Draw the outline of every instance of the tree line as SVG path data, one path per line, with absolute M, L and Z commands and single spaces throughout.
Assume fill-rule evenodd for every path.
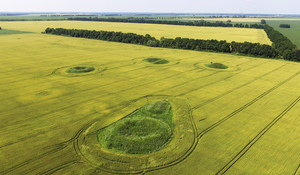
M 159 40 L 153 37 L 148 34 L 144 35 L 140 35 L 133 33 L 126 33 L 110 31 L 81 30 L 77 29 L 51 28 L 47 28 L 45 31 L 46 34 L 62 35 L 67 36 L 94 39 L 117 42 L 136 44 L 148 46 L 153 47 L 157 47 L 170 48 L 191 50 L 204 51 L 208 51 L 228 53 L 236 52 L 241 54 L 250 55 L 258 57 L 273 58 L 277 58 L 281 55 L 276 49 L 271 46 L 263 44 L 246 42 L 241 43 L 232 41 L 234 42 L 229 43 L 224 40 L 219 41 L 217 40 L 211 40 L 193 39 L 177 37 L 175 39 L 171 38 L 165 38 L 163 37 Z
M 280 24 L 279 27 L 282 28 L 290 28 L 290 24 Z
M 269 38 L 272 41 L 274 49 L 278 50 L 281 55 L 283 59 L 288 60 L 295 61 L 299 61 L 300 63 L 300 51 L 295 44 L 292 43 L 289 39 L 279 32 L 272 27 L 266 24 L 264 27 L 264 29 Z
M 241 23 L 234 24 L 234 25 L 230 23 L 225 23 L 221 21 L 211 22 L 203 20 L 190 21 L 186 22 L 185 21 L 167 20 L 157 20 L 141 18 L 130 18 L 132 17 L 126 18 L 115 18 L 111 17 L 111 18 L 85 17 L 86 18 L 80 17 L 76 17 L 72 18 L 68 18 L 68 20 L 85 21 L 95 21 L 114 22 L 134 23 L 144 23 L 159 24 L 178 25 L 195 26 L 199 26 L 218 27 L 233 27 L 246 28 L 250 28 L 263 29 L 263 25 L 261 24 L 245 24 L 245 25 Z

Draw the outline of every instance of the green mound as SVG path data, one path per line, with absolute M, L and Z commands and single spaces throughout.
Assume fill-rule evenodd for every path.
M 95 68 L 93 67 L 89 67 L 80 66 L 76 67 L 73 67 L 66 70 L 67 73 L 85 73 L 90 72 L 95 70 Z
M 172 134 L 174 126 L 173 121 L 173 114 L 171 106 L 169 102 L 165 101 L 155 101 L 150 103 L 149 103 L 126 117 L 120 120 L 105 128 L 98 131 L 98 140 L 101 146 L 113 152 L 128 154 L 148 154 L 157 151 L 161 149 L 170 141 Z
M 145 58 L 147 59 L 143 59 L 143 61 L 148 62 L 154 64 L 165 64 L 169 63 L 169 61 L 161 58 Z
M 211 68 L 220 69 L 226 69 L 229 67 L 221 63 L 215 63 L 211 62 L 211 64 L 206 64 L 204 65 Z

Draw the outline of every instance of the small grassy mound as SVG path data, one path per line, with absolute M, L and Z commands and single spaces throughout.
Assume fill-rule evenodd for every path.
M 169 102 L 165 101 L 154 101 L 144 106 L 128 116 L 116 122 L 109 126 L 98 131 L 98 140 L 101 146 L 113 152 L 129 154 L 148 154 L 157 151 L 161 149 L 170 141 L 172 134 L 174 126 L 173 121 L 173 115 L 171 106 Z
M 143 61 L 148 62 L 154 64 L 165 64 L 169 63 L 169 61 L 161 58 L 145 58 L 147 59 L 143 59 Z
M 221 63 L 215 63 L 211 62 L 211 64 L 206 64 L 204 65 L 211 68 L 220 69 L 226 69 L 229 67 Z
M 85 73 L 90 72 L 96 70 L 94 69 L 96 68 L 92 67 L 78 66 L 77 67 L 73 67 L 66 70 L 67 73 Z

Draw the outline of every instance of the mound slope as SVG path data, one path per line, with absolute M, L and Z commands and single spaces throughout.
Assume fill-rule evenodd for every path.
M 113 152 L 123 153 L 128 154 L 146 154 L 151 153 L 157 151 L 161 149 L 168 143 L 171 138 L 173 129 L 174 129 L 172 108 L 169 102 L 165 101 L 154 101 L 144 106 L 128 116 L 99 131 L 98 134 L 98 139 L 101 146 Z

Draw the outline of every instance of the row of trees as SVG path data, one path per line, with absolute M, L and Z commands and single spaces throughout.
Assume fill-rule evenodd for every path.
M 233 42 L 229 43 L 225 41 L 209 40 L 194 39 L 184 38 L 178 37 L 174 39 L 168 38 L 163 37 L 159 40 L 147 34 L 145 36 L 132 33 L 126 33 L 109 31 L 81 30 L 76 29 L 50 28 L 45 29 L 45 33 L 49 34 L 62 35 L 74 37 L 79 37 L 117 42 L 137 44 L 144 45 L 152 47 L 158 47 L 171 48 L 192 50 L 205 51 L 210 51 L 227 53 L 236 52 L 243 54 L 251 55 L 256 56 L 268 58 L 277 58 L 281 55 L 277 50 L 268 45 L 262 45 L 258 43 L 254 43 L 244 42 L 245 43 Z
M 289 39 L 279 32 L 272 27 L 266 24 L 264 28 L 264 29 L 267 34 L 269 38 L 273 43 L 273 47 L 278 51 L 283 59 L 288 60 L 296 61 L 300 61 L 300 51 L 295 44 L 292 43 Z
M 200 26 L 219 27 L 231 27 L 248 28 L 252 28 L 263 29 L 263 25 L 261 24 L 245 24 L 247 25 L 241 24 L 243 23 L 232 25 L 234 24 L 229 23 L 225 23 L 221 21 L 211 22 L 202 20 L 190 21 L 186 22 L 182 21 L 170 20 L 156 20 L 141 18 L 108 18 L 88 17 L 90 18 L 84 17 L 86 18 L 79 17 L 75 17 L 73 18 L 68 18 L 68 20 L 87 21 L 98 21 L 113 22 L 117 22 L 136 23 L 143 23 L 160 24 L 179 25 L 196 26 Z

